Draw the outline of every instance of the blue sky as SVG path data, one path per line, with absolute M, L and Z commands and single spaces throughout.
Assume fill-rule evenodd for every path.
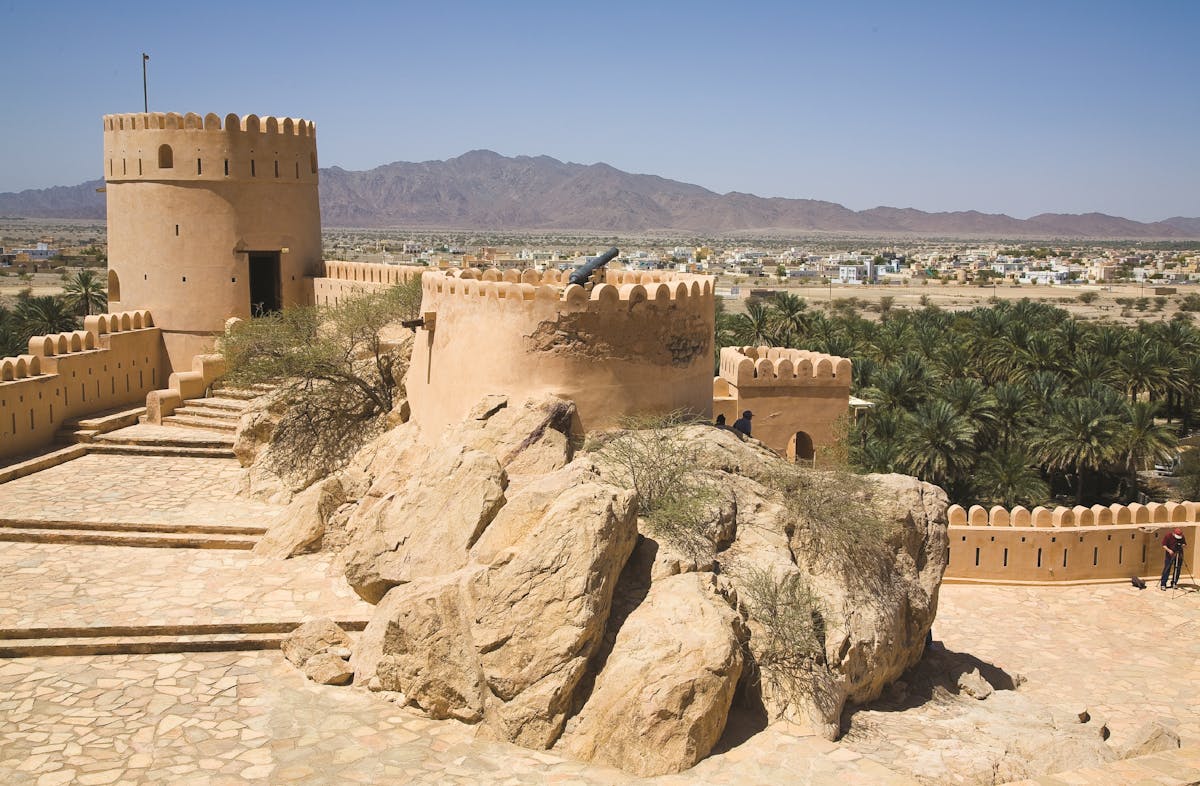
M 149 52 L 151 110 L 303 116 L 316 122 L 322 165 L 362 170 L 395 160 L 445 159 L 476 148 L 610 165 L 729 191 L 832 200 L 856 209 L 885 205 L 933 210 L 975 209 L 1026 217 L 1041 212 L 1105 212 L 1143 220 L 1200 215 L 1200 6 L 1195 0 L 875 2 L 569 2 L 219 2 L 0 2 L 6 51 L 0 75 L 0 191 L 73 184 L 101 175 L 101 114 L 141 110 L 141 51 Z

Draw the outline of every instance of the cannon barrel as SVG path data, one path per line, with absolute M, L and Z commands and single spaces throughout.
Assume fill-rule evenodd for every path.
M 618 248 L 612 247 L 605 252 L 595 257 L 589 258 L 587 262 L 571 274 L 569 278 L 569 284 L 584 285 L 589 281 L 593 272 L 602 267 L 618 256 L 619 252 Z

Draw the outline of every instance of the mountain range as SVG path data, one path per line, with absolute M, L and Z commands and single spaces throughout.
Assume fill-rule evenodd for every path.
M 1074 214 L 1044 213 L 1027 219 L 970 211 L 932 213 L 909 208 L 878 207 L 858 212 L 829 201 L 761 197 L 739 192 L 719 194 L 702 187 L 652 175 L 627 173 L 603 163 L 588 165 L 563 162 L 547 156 L 506 157 L 487 150 L 476 150 L 444 161 L 396 162 L 365 171 L 350 171 L 335 167 L 320 170 L 321 217 L 325 226 L 492 230 L 547 230 L 628 233 L 666 231 L 703 235 L 756 232 L 773 234 L 826 232 L 862 235 L 914 234 L 927 236 L 1013 238 L 1091 238 L 1200 239 L 1200 217 L 1176 217 L 1149 224 L 1100 213 Z M 101 179 L 78 185 L 0 194 L 0 216 L 17 217 L 103 219 L 105 210 Z

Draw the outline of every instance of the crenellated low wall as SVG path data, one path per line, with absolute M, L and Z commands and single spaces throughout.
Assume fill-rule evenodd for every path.
M 138 405 L 163 379 L 165 364 L 161 334 L 148 310 L 86 317 L 84 330 L 31 338 L 28 355 L 0 360 L 0 460 L 36 451 L 50 444 L 65 420 L 86 416 L 127 405 Z
M 426 266 L 401 266 L 384 264 L 328 260 L 324 262 L 325 276 L 312 279 L 313 290 L 312 303 L 321 306 L 332 306 L 355 294 L 390 287 L 410 280 L 429 270 Z
M 1018 583 L 1093 582 L 1127 580 L 1134 576 L 1153 578 L 1161 574 L 1164 553 L 1160 545 L 1164 535 L 1177 526 L 1183 529 L 1188 545 L 1185 554 L 1186 564 L 1194 571 L 1197 524 L 1200 519 L 1200 503 L 1193 502 L 1159 503 L 1082 507 L 992 508 L 951 506 L 948 511 L 950 545 L 946 582 Z

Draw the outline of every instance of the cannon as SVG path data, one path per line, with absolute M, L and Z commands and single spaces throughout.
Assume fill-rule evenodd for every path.
M 613 247 L 598 256 L 589 258 L 586 263 L 572 273 L 569 278 L 569 283 L 583 286 L 589 282 L 592 275 L 595 271 L 601 268 L 618 256 L 619 252 L 618 248 Z

